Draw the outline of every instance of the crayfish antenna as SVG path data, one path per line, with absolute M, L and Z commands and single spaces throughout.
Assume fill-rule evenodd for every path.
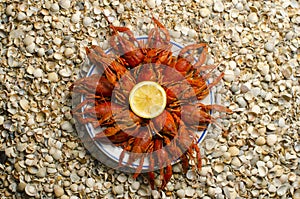
M 208 89 L 210 89 L 219 83 L 224 76 L 224 72 L 222 72 L 213 82 L 208 85 Z

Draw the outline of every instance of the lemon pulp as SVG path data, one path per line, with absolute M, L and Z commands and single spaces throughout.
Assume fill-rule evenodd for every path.
M 166 95 L 165 91 L 158 83 L 151 81 L 144 81 L 135 85 L 131 91 L 130 92 L 129 99 L 129 103 L 132 110 L 135 114 L 141 117 L 146 118 L 153 118 L 159 115 L 164 111 L 166 104 L 167 98 L 166 100 Z

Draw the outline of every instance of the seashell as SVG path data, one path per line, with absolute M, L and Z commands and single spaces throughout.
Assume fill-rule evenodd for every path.
M 217 12 L 223 12 L 224 10 L 224 3 L 223 5 L 222 1 L 218 0 L 215 0 L 214 3 L 213 10 Z
M 130 191 L 132 192 L 136 192 L 140 187 L 140 182 L 136 181 L 132 183 L 130 187 Z
M 255 144 L 258 144 L 256 145 L 261 146 L 265 144 L 266 142 L 265 138 L 261 136 L 256 139 Z
M 264 166 L 258 166 L 258 175 L 261 177 L 265 177 L 266 176 L 268 172 L 268 168 Z
M 37 172 L 36 175 L 38 177 L 42 178 L 46 176 L 47 172 L 47 171 L 46 167 L 40 167 Z
M 231 164 L 236 167 L 240 167 L 242 164 L 239 158 L 237 157 L 233 157 L 231 161 Z
M 254 12 L 250 13 L 248 16 L 248 20 L 249 22 L 254 24 L 258 22 L 258 17 L 256 13 Z
M 195 193 L 195 189 L 193 189 L 193 188 L 189 186 L 189 188 L 188 186 L 185 190 L 185 195 L 189 197 L 192 197 Z
M 38 170 L 38 167 L 36 166 L 32 166 L 28 167 L 28 172 L 31 174 L 37 174 Z
M 55 52 L 53 55 L 53 57 L 57 60 L 62 60 L 63 58 L 62 54 L 60 53 Z
M 15 147 L 7 147 L 9 148 L 5 148 L 5 155 L 8 157 L 16 157 L 17 155 L 15 152 Z
M 185 190 L 184 189 L 180 189 L 176 191 L 176 195 L 180 198 L 184 198 L 185 196 Z
M 29 196 L 36 196 L 37 194 L 37 190 L 36 186 L 31 184 L 27 184 L 25 187 L 25 193 Z
M 113 186 L 112 191 L 115 195 L 119 195 L 124 193 L 124 186 L 122 185 L 116 185 L 118 186 Z
M 187 179 L 192 180 L 192 181 L 196 179 L 197 177 L 197 175 L 195 171 L 193 170 L 188 170 L 186 174 Z
M 72 184 L 71 183 L 70 188 L 73 192 L 77 192 L 78 190 L 78 185 L 76 184 Z
M 22 192 L 25 190 L 26 184 L 26 183 L 22 181 L 17 185 L 17 189 L 16 187 L 17 191 Z
M 273 146 L 277 141 L 277 135 L 273 134 L 269 134 L 268 136 L 267 134 L 267 138 L 266 141 L 267 139 L 267 143 L 269 146 Z
M 293 71 L 292 67 L 288 66 L 286 66 L 281 72 L 283 76 L 287 79 L 289 79 L 291 76 L 293 72 Z
M 205 146 L 207 151 L 211 151 L 215 146 L 216 145 L 216 141 L 213 139 L 207 139 L 205 142 Z
M 23 98 L 24 99 L 21 99 L 19 103 L 21 107 L 24 111 L 28 111 L 30 107 L 29 102 L 28 100 Z
M 92 178 L 88 178 L 85 183 L 86 183 L 87 187 L 92 188 L 95 184 L 95 180 Z
M 152 190 L 151 193 L 153 199 L 157 199 L 161 198 L 159 191 L 155 190 Z
M 23 152 L 27 147 L 27 143 L 18 142 L 16 145 L 16 149 L 20 152 Z
M 287 192 L 290 187 L 290 185 L 288 184 L 284 184 L 282 185 L 278 188 L 276 193 L 277 193 L 278 196 L 282 196 L 286 195 Z
M 156 0 L 147 0 L 147 3 L 148 7 L 152 9 L 155 8 L 156 4 Z
M 110 182 L 105 182 L 103 183 L 104 187 L 104 188 L 109 189 L 112 185 L 112 183 Z
M 67 10 L 68 9 L 69 9 L 71 5 L 71 1 L 69 0 L 60 0 L 58 3 L 60 7 L 61 7 Z
M 61 129 L 66 131 L 69 132 L 73 132 L 74 128 L 73 130 L 72 124 L 68 121 L 63 121 L 61 124 Z
M 218 164 L 213 165 L 213 169 L 218 173 L 220 173 L 224 171 L 224 164 L 220 163 L 216 163 Z
M 263 115 L 260 122 L 262 123 L 260 124 L 267 125 L 271 122 L 272 118 L 268 115 Z
M 260 114 L 261 110 L 259 106 L 258 105 L 254 105 L 251 109 L 252 112 L 256 114 Z
M 239 15 L 239 10 L 235 9 L 231 9 L 230 12 L 230 17 L 235 18 L 237 18 Z
M 138 194 L 141 196 L 145 197 L 146 196 L 150 196 L 151 194 L 151 190 L 145 185 L 141 185 L 139 191 L 138 189 Z M 158 181 L 160 182 L 159 178 Z
M 127 180 L 127 176 L 126 175 L 122 173 L 123 174 L 120 174 L 117 178 L 118 181 L 122 183 L 123 183 Z
M 64 189 L 61 187 L 57 185 L 55 185 L 53 189 L 54 191 L 55 196 L 57 197 L 61 197 L 64 193 Z
M 300 189 L 298 188 L 295 192 L 293 196 L 293 199 L 300 199 Z
M 229 147 L 228 151 L 231 155 L 232 156 L 237 156 L 239 153 L 239 149 L 235 146 L 231 146 L 233 147 Z
M 271 123 L 267 125 L 267 129 L 271 131 L 275 131 L 276 129 L 276 128 L 275 124 Z
M 70 77 L 72 73 L 71 69 L 68 67 L 66 67 L 62 69 L 59 71 L 59 74 L 63 77 Z
M 4 116 L 0 116 L 0 125 L 3 125 L 4 123 Z
M 230 82 L 234 81 L 235 77 L 235 74 L 233 70 L 226 70 L 224 73 L 224 77 L 223 77 L 226 82 Z

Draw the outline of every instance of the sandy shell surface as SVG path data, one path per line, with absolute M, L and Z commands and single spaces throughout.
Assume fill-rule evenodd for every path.
M 235 0 L 196 0 L 174 1 L 166 0 L 126 1 L 122 0 L 80 1 L 63 0 L 27 1 L 2 1 L 0 5 L 0 155 L 0 198 L 55 198 L 68 199 L 91 198 L 214 198 L 283 198 L 300 199 L 300 65 L 300 6 L 297 0 L 257 1 Z M 213 88 L 219 103 L 231 108 L 235 113 L 225 117 L 221 115 L 217 125 L 212 125 L 206 138 L 201 145 L 201 152 L 203 159 L 203 169 L 199 172 L 191 170 L 183 175 L 180 163 L 173 166 L 173 176 L 163 191 L 151 190 L 147 179 L 142 177 L 133 179 L 131 174 L 126 174 L 103 165 L 91 156 L 83 146 L 77 134 L 71 112 L 71 93 L 69 88 L 77 78 L 85 57 L 84 46 L 99 45 L 104 49 L 109 48 L 108 39 L 110 32 L 108 25 L 103 16 L 103 12 L 115 26 L 128 26 L 136 36 L 145 35 L 153 26 L 151 19 L 152 13 L 169 30 L 173 40 L 182 44 L 205 42 L 209 44 L 209 55 L 206 63 L 219 65 L 217 73 L 226 72 L 223 80 L 217 87 Z

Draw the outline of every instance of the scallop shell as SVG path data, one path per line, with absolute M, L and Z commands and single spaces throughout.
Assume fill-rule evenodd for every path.
M 290 187 L 290 185 L 288 184 L 284 184 L 280 186 L 277 190 L 277 194 L 278 196 L 282 196 L 285 195 Z
M 192 181 L 196 179 L 197 177 L 197 175 L 195 171 L 193 170 L 188 170 L 186 174 L 187 179 L 192 180 Z
M 27 184 L 25 187 L 25 193 L 29 196 L 36 196 L 37 194 L 37 187 L 36 186 L 31 184 Z

